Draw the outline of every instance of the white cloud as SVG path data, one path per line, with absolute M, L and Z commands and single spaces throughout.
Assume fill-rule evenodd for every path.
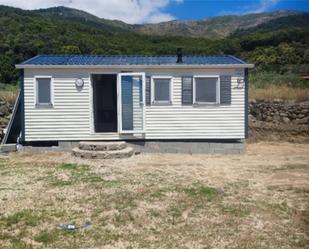
M 267 11 L 272 7 L 276 5 L 282 0 L 260 0 L 257 4 L 249 5 L 250 6 L 245 6 L 234 11 L 224 11 L 220 12 L 220 15 L 241 15 L 253 13 L 261 13 Z
M 260 5 L 258 5 L 254 7 L 249 9 L 248 12 L 253 13 L 259 13 L 269 10 L 269 8 L 270 8 L 276 5 L 280 0 L 261 0 L 259 4 Z M 255 8 L 256 7 L 258 8 Z
M 35 9 L 52 7 L 57 6 L 64 6 L 79 9 L 103 18 L 121 20 L 131 24 L 138 23 L 154 23 L 172 20 L 176 18 L 168 13 L 164 13 L 164 8 L 173 2 L 180 4 L 185 0 L 0 0 L 0 4 L 17 7 L 25 9 Z

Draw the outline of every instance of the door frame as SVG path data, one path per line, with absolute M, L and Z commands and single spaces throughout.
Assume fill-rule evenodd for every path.
M 145 72 L 126 72 L 122 73 L 118 73 L 117 76 L 117 100 L 118 126 L 118 133 L 121 134 L 136 134 L 145 133 L 145 127 L 146 123 L 145 118 L 145 102 L 146 98 L 145 97 L 146 93 L 145 88 L 146 80 L 146 76 Z M 143 125 L 143 129 L 141 130 L 136 131 L 132 130 L 128 131 L 123 131 L 122 128 L 122 109 L 121 82 L 121 77 L 123 76 L 142 76 L 142 102 L 140 102 L 140 105 L 142 105 L 142 111 L 143 119 L 142 123 Z
M 116 77 L 116 82 L 117 100 L 117 107 L 118 105 L 118 72 L 114 71 L 116 72 L 90 72 L 89 75 L 89 83 L 90 105 L 90 134 L 118 134 L 119 132 L 118 119 L 117 122 L 117 132 L 97 132 L 95 131 L 95 127 L 94 120 L 95 122 L 94 115 L 94 98 L 93 89 L 94 91 L 93 82 L 93 75 L 115 75 Z M 118 106 L 117 108 L 117 119 L 118 117 Z

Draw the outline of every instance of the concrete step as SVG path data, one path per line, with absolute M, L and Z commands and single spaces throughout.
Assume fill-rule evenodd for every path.
M 95 151 L 106 151 L 121 150 L 126 148 L 127 146 L 128 145 L 124 142 L 122 141 L 98 142 L 90 142 L 84 141 L 86 142 L 80 142 L 78 147 L 82 150 Z
M 15 152 L 17 151 L 17 147 L 16 144 L 0 144 L 0 153 L 4 153 Z
M 118 150 L 103 151 L 87 150 L 82 150 L 79 148 L 73 148 L 72 151 L 72 155 L 82 158 L 89 159 L 118 159 L 131 157 L 134 153 L 134 152 L 133 148 L 129 147 L 128 147 Z

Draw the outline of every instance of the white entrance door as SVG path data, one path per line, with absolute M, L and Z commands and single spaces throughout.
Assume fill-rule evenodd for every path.
M 118 120 L 119 124 L 119 129 L 120 133 L 143 133 L 145 130 L 145 73 L 118 73 L 118 113 L 119 117 Z

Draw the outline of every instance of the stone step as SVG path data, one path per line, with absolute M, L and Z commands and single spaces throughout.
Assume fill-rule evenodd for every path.
M 134 153 L 134 152 L 133 148 L 129 147 L 124 148 L 119 150 L 101 151 L 82 150 L 79 148 L 73 148 L 72 151 L 72 155 L 82 158 L 89 159 L 118 159 L 131 157 Z
M 95 151 L 108 151 L 121 150 L 126 148 L 127 146 L 126 142 L 121 141 L 99 142 L 90 142 L 84 141 L 86 142 L 80 142 L 78 148 L 82 150 Z
M 4 153 L 15 152 L 17 151 L 17 147 L 16 144 L 0 144 L 0 153 Z

